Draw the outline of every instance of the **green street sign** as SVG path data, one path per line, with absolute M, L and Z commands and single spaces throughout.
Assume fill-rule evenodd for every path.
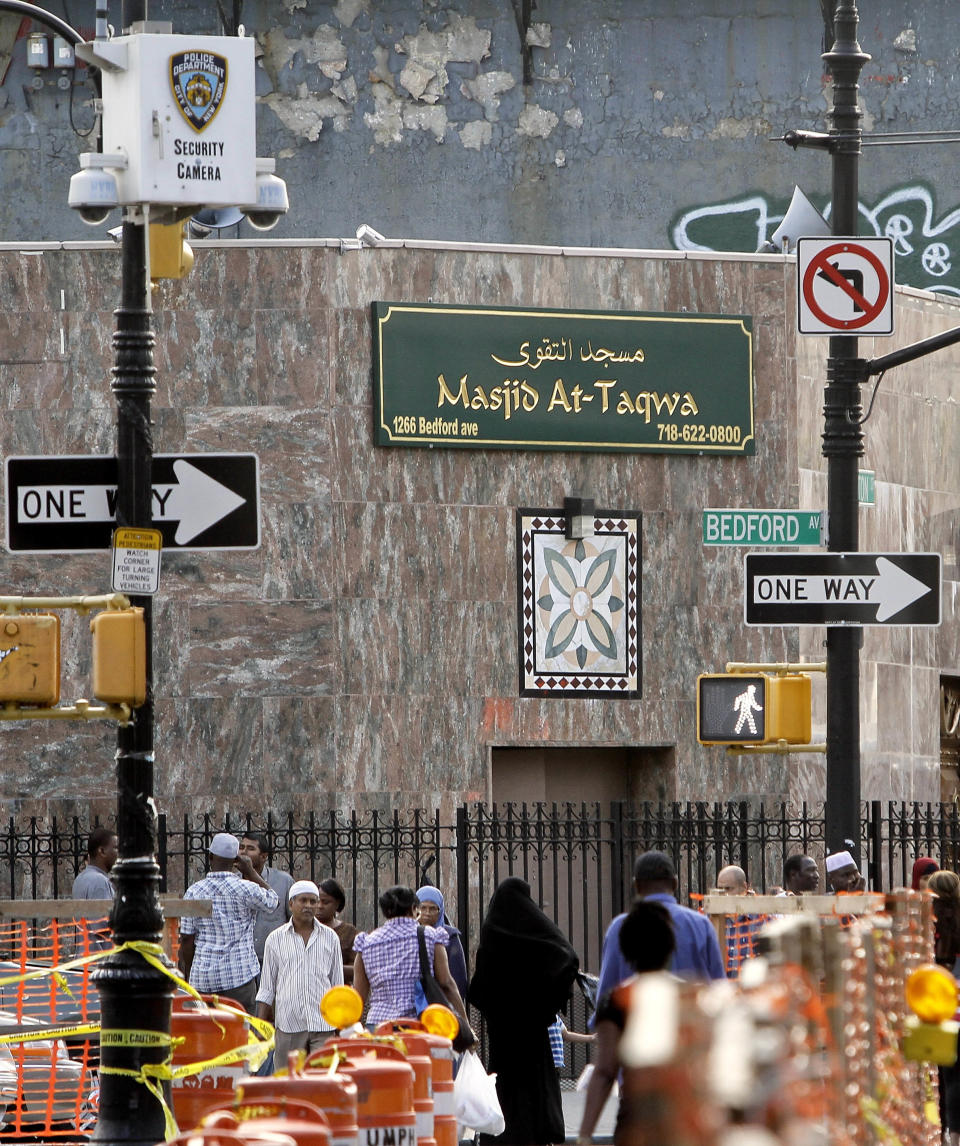
M 741 509 L 705 509 L 702 520 L 703 544 L 713 546 L 731 545 L 806 546 L 819 546 L 823 543 L 822 532 L 823 515 L 820 511 Z
M 858 470 L 858 503 L 861 505 L 874 505 L 876 501 L 875 471 L 869 470 Z
M 755 454 L 752 359 L 752 322 L 749 316 L 545 310 L 374 302 L 374 425 L 378 446 L 582 450 L 742 455 Z

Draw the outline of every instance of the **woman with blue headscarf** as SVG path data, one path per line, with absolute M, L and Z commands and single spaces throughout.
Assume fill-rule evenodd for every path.
M 439 889 L 431 885 L 426 885 L 417 890 L 418 910 L 418 921 L 421 925 L 445 929 L 450 938 L 447 953 L 450 972 L 456 983 L 462 999 L 466 1003 L 469 977 L 467 972 L 465 954 L 463 949 L 459 931 L 446 917 L 444 907 L 444 898 Z

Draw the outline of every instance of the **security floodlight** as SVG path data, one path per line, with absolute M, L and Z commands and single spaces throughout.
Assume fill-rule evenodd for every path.
M 357 228 L 356 237 L 365 246 L 375 247 L 386 241 L 383 235 L 367 224 L 362 224 Z

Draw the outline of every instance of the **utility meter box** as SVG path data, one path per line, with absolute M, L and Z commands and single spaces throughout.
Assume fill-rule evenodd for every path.
M 136 204 L 230 206 L 257 202 L 254 38 L 188 36 L 145 32 L 82 45 L 77 54 L 102 68 L 102 153 L 126 156 L 127 167 L 115 168 L 120 205 Z

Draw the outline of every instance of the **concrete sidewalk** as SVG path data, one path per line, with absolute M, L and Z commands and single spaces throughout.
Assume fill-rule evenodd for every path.
M 567 1142 L 575 1141 L 578 1135 L 586 1093 L 563 1089 L 561 1093 Z M 594 1131 L 594 1143 L 611 1143 L 619 1100 L 611 1095 L 606 1104 Z

